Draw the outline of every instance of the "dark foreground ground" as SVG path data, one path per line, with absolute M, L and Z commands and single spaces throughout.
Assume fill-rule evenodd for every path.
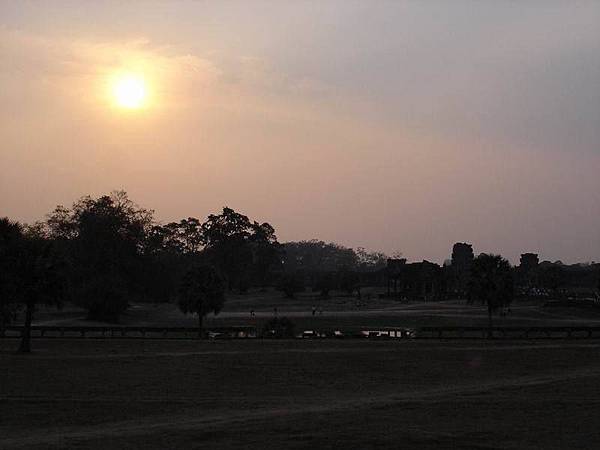
M 81 449 L 135 448 L 144 449 L 195 448 L 210 449 L 341 449 L 400 448 L 413 449 L 538 448 L 587 449 L 600 448 L 600 342 L 591 340 L 518 342 L 368 341 L 354 340 L 236 341 L 84 340 L 34 340 L 35 353 L 24 357 L 12 353 L 17 341 L 0 339 L 0 448 Z

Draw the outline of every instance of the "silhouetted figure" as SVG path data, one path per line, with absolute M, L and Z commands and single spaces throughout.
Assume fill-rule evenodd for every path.
M 315 316 L 316 312 L 316 307 L 313 306 L 312 309 L 312 316 Z
M 253 317 L 255 317 L 255 312 L 256 311 L 252 310 L 250 312 L 251 317 L 255 318 Z

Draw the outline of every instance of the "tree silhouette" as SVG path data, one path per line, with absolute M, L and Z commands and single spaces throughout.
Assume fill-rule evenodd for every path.
M 0 254 L 2 262 L 2 281 L 0 289 L 3 300 L 2 305 L 3 309 L 9 304 L 25 306 L 25 321 L 19 351 L 28 354 L 31 350 L 31 326 L 36 305 L 41 304 L 60 306 L 64 293 L 64 284 L 61 278 L 58 261 L 48 240 L 32 231 L 27 233 L 19 223 L 0 218 Z
M 282 275 L 279 281 L 278 289 L 283 292 L 286 298 L 293 299 L 296 293 L 303 291 L 305 287 L 303 278 L 301 274 L 295 271 L 293 272 L 287 272 Z
M 327 243 L 317 240 L 308 240 L 310 241 L 288 242 L 283 245 L 284 253 L 283 258 L 285 270 L 289 271 L 298 270 L 302 270 L 306 272 L 334 272 L 343 268 L 354 269 L 359 263 L 357 255 L 353 249 L 344 247 L 334 243 Z
M 144 274 L 146 270 L 143 257 L 148 235 L 152 225 L 152 212 L 138 207 L 128 198 L 126 193 L 120 191 L 99 198 L 83 197 L 69 209 L 60 206 L 48 217 L 47 226 L 49 236 L 57 242 L 68 262 L 68 274 L 71 298 L 74 302 L 87 309 L 89 318 L 100 320 L 117 320 L 119 316 L 128 306 L 128 299 L 141 297 L 144 287 Z
M 22 229 L 19 223 L 10 221 L 8 218 L 0 218 L 0 334 L 5 325 L 13 320 L 16 313 L 16 306 L 15 299 L 17 296 L 18 277 L 16 271 L 19 258 L 19 248 L 22 237 Z
M 362 247 L 358 247 L 355 251 L 358 263 L 358 268 L 363 271 L 372 271 L 384 269 L 386 267 L 389 256 L 384 253 L 380 252 L 369 252 Z
M 340 290 L 345 292 L 350 295 L 351 295 L 355 290 L 359 299 L 361 298 L 361 292 L 360 275 L 355 271 L 344 268 L 338 272 L 338 281 Z
M 478 302 L 487 305 L 488 313 L 488 327 L 489 325 L 488 337 L 492 337 L 492 316 L 493 312 L 500 308 L 508 306 L 512 301 L 514 294 L 513 280 L 510 263 L 499 255 L 487 254 L 482 253 L 478 257 L 474 259 L 471 268 L 471 274 L 469 286 L 469 303 Z
M 555 298 L 560 297 L 561 295 L 561 289 L 564 288 L 567 283 L 567 274 L 565 269 L 562 264 L 552 263 L 540 265 L 539 274 L 541 285 L 552 293 Z
M 328 298 L 330 293 L 335 287 L 335 281 L 334 274 L 330 272 L 325 272 L 323 273 L 317 274 L 316 279 L 314 283 L 313 290 L 319 290 L 321 298 Z
M 272 268 L 280 263 L 283 251 L 281 246 L 277 241 L 274 228 L 270 224 L 266 223 L 259 224 L 258 222 L 253 222 L 252 227 L 252 232 L 248 239 L 252 255 L 253 269 L 253 278 L 256 284 L 263 289 L 267 284 Z
M 196 266 L 189 270 L 183 278 L 179 293 L 178 305 L 181 311 L 186 314 L 194 313 L 198 315 L 198 334 L 199 338 L 203 338 L 203 320 L 206 315 L 212 312 L 218 314 L 224 306 L 225 298 L 225 287 L 223 281 L 214 268 L 207 266 Z
M 205 247 L 206 255 L 226 279 L 229 289 L 238 288 L 243 292 L 248 289 L 253 268 L 264 281 L 266 273 L 271 265 L 276 259 L 278 252 L 278 245 L 274 230 L 268 223 L 251 222 L 248 217 L 235 211 L 225 206 L 220 215 L 211 214 L 202 225 L 202 230 Z

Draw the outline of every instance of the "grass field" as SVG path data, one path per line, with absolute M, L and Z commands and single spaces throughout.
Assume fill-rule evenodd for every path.
M 25 356 L 13 355 L 14 340 L 0 340 L 0 447 L 53 449 L 166 448 L 347 449 L 391 448 L 421 449 L 440 448 L 541 448 L 590 449 L 600 447 L 600 343 L 593 341 L 515 342 L 511 343 L 418 341 L 262 341 L 59 340 L 34 340 L 35 353 Z
M 372 448 L 439 449 L 511 448 L 568 449 L 600 449 L 600 342 L 596 340 L 489 341 L 255 340 L 214 341 L 170 340 L 33 339 L 33 355 L 16 355 L 17 339 L 0 339 L 0 449 L 23 448 L 56 449 L 105 449 L 110 448 L 169 449 L 173 448 L 232 449 L 368 449 Z M 261 325 L 272 317 L 276 306 L 279 315 L 291 317 L 299 329 L 383 326 L 487 325 L 486 309 L 456 301 L 433 303 L 402 303 L 373 297 L 359 306 L 349 296 L 321 300 L 309 295 L 285 301 L 278 292 L 230 296 L 222 314 L 207 318 L 207 326 L 240 325 Z M 600 317 L 595 310 L 575 308 L 544 308 L 541 302 L 515 302 L 510 315 L 495 318 L 498 325 L 599 325 Z M 196 326 L 196 317 L 182 315 L 174 305 L 134 304 L 119 322 L 123 325 Z M 67 305 L 62 311 L 42 310 L 36 314 L 36 325 L 97 325 L 85 319 L 84 311 Z M 313 305 L 324 312 L 312 316 Z
M 209 327 L 252 325 L 260 329 L 264 323 L 273 317 L 275 307 L 279 316 L 287 316 L 293 320 L 298 332 L 307 329 L 326 329 L 381 326 L 400 327 L 443 326 L 488 326 L 487 311 L 482 305 L 468 305 L 463 301 L 425 302 L 399 302 L 394 300 L 377 298 L 378 290 L 366 291 L 360 304 L 352 297 L 338 295 L 327 299 L 319 299 L 317 295 L 307 292 L 294 299 L 285 299 L 280 292 L 255 292 L 245 295 L 230 294 L 223 311 L 218 316 L 208 315 L 204 324 Z M 544 301 L 527 301 L 519 300 L 512 305 L 510 315 L 494 317 L 497 326 L 531 326 L 600 325 L 600 311 L 590 308 L 549 308 L 543 306 Z M 119 325 L 157 326 L 197 326 L 196 316 L 184 316 L 174 304 L 156 304 L 138 303 L 133 305 L 122 315 Z M 63 310 L 43 309 L 36 314 L 34 324 L 45 325 L 108 325 L 104 323 L 87 321 L 83 310 L 67 305 Z M 313 317 L 312 312 L 313 306 L 318 312 Z M 256 314 L 251 318 L 250 311 Z

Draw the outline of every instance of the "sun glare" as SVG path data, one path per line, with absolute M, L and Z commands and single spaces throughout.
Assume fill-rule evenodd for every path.
M 142 107 L 145 103 L 147 95 L 146 83 L 142 77 L 135 75 L 123 75 L 125 76 L 120 76 L 115 79 L 112 86 L 112 94 L 117 105 L 123 108 L 130 109 L 137 109 Z

